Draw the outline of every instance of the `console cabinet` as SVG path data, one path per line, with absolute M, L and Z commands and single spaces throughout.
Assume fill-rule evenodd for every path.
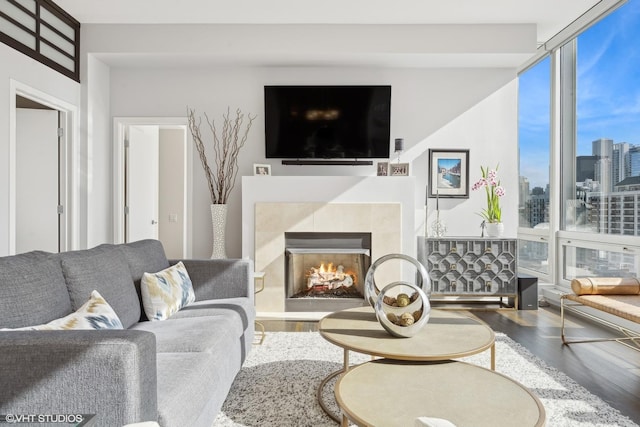
M 517 297 L 517 240 L 512 238 L 493 238 L 455 237 L 433 238 L 418 237 L 418 259 L 426 268 L 430 276 L 432 297 L 443 296 L 473 296 L 484 297 L 488 296 L 511 297 Z

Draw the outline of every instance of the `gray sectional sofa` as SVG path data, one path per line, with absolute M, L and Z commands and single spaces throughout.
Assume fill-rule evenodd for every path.
M 254 299 L 253 266 L 249 260 L 182 260 L 192 281 L 197 300 L 163 321 L 147 321 L 141 305 L 140 280 L 144 272 L 157 272 L 176 262 L 167 260 L 160 242 L 152 239 L 121 245 L 101 245 L 92 249 L 53 254 L 38 251 L 0 258 L 0 328 L 17 328 L 42 324 L 68 315 L 86 302 L 92 290 L 97 290 L 115 311 L 124 326 L 124 330 L 0 331 L 0 414 L 96 414 L 97 425 L 111 427 L 145 421 L 157 421 L 162 427 L 181 426 L 211 426 L 227 395 L 232 383 L 251 347 L 254 336 Z

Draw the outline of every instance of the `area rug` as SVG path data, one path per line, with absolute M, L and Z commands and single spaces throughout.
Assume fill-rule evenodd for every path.
M 316 398 L 317 387 L 328 374 L 342 368 L 343 350 L 327 342 L 316 332 L 269 332 L 262 345 L 254 346 L 244 366 L 235 381 L 223 407 L 215 422 L 213 427 L 267 427 L 333 427 L 338 425 L 323 412 Z M 543 361 L 505 335 L 496 333 L 496 370 L 520 382 L 538 396 L 545 407 L 547 426 L 614 427 L 638 427 L 638 425 L 559 371 L 546 365 Z M 489 350 L 462 360 L 488 368 L 490 361 Z M 332 411 L 337 414 L 338 408 L 333 397 L 333 381 L 323 390 L 323 397 Z M 351 364 L 369 361 L 369 356 L 350 352 Z

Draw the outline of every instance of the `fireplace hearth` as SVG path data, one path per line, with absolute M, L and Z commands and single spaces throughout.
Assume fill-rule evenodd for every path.
M 285 233 L 285 311 L 332 311 L 364 305 L 364 279 L 371 262 L 370 252 L 371 248 L 371 233 Z

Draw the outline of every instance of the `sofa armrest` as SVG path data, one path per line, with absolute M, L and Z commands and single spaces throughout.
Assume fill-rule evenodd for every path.
M 98 426 L 118 426 L 135 422 L 157 420 L 156 340 L 153 334 L 145 331 L 115 330 L 81 331 L 0 331 L 0 414 L 95 414 Z
M 211 299 L 220 299 L 238 297 L 245 297 L 254 298 L 254 294 L 253 261 L 246 259 L 218 259 L 214 260 L 170 260 L 170 264 L 174 264 L 179 261 L 183 262 L 192 282 L 197 301 Z

